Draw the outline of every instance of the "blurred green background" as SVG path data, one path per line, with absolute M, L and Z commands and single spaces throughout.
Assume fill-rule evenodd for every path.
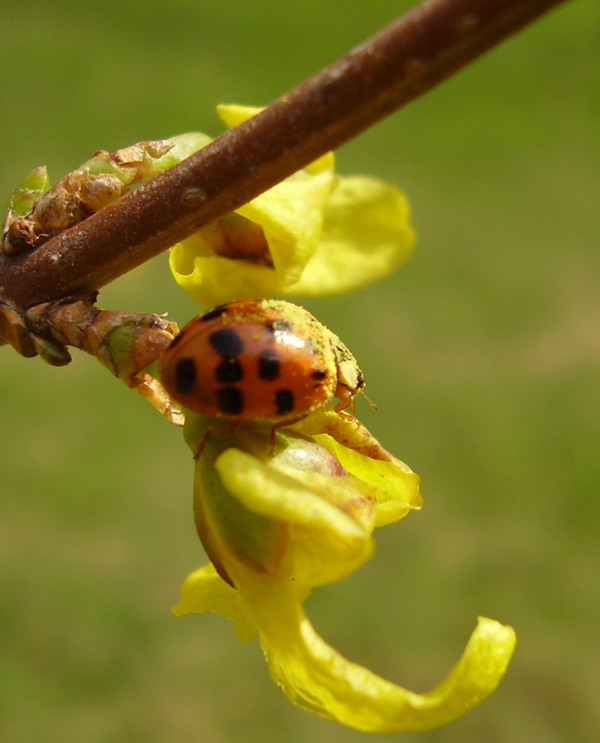
M 390 736 L 396 741 L 510 743 L 596 741 L 600 732 L 600 546 L 598 542 L 600 463 L 600 271 L 598 201 L 600 190 L 600 5 L 577 0 L 560 8 L 435 90 L 341 149 L 338 159 L 341 172 L 371 174 L 402 186 L 411 200 L 420 243 L 412 259 L 396 276 L 360 292 L 308 304 L 355 351 L 379 412 L 359 402 L 361 416 L 384 443 L 422 475 L 425 509 L 380 532 L 377 556 L 349 580 L 317 591 L 307 606 L 317 629 L 345 654 L 403 685 L 423 691 L 437 684 L 458 658 L 479 613 L 515 625 L 520 646 L 497 694 L 453 725 L 426 734 Z M 188 743 L 296 743 L 326 739 L 331 743 L 377 740 L 293 708 L 270 681 L 257 644 L 239 644 L 228 622 L 212 615 L 175 619 L 170 613 L 184 575 L 205 561 L 190 519 L 192 462 L 179 433 L 89 357 L 76 353 L 70 367 L 55 370 L 3 347 L 1 352 L 0 737 L 7 743 Z M 4 198 L 31 167 L 46 163 L 56 180 L 96 151 L 196 129 L 215 135 L 222 129 L 213 111 L 217 101 L 264 105 L 388 22 L 412 2 L 319 2 L 167 0 L 82 3 L 71 0 L 32 0 L 0 7 L 1 154 L 0 191 Z M 182 323 L 196 311 L 167 275 L 163 256 L 102 291 L 100 303 L 107 308 L 165 312 Z

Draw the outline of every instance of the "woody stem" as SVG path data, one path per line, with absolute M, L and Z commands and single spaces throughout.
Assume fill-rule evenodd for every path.
M 277 100 L 259 115 L 229 131 L 186 160 L 142 185 L 136 190 L 34 250 L 14 256 L 0 255 L 0 297 L 19 309 L 97 289 L 183 239 L 208 222 L 246 202 L 331 149 L 335 149 L 399 107 L 416 98 L 501 41 L 563 0 L 429 0 L 414 7 L 411 11 Z

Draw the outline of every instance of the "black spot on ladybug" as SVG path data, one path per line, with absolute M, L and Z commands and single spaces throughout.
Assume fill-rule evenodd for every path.
M 311 373 L 312 378 L 316 381 L 321 381 L 327 378 L 327 370 L 317 369 Z
M 196 377 L 196 366 L 194 360 L 189 357 L 184 357 L 177 362 L 175 372 L 175 378 L 176 388 L 178 393 L 184 395 L 188 394 L 192 389 L 195 383 Z
M 225 305 L 220 305 L 214 308 L 206 313 L 200 318 L 202 322 L 210 321 L 222 315 L 227 309 L 227 305 L 223 304 Z
M 260 378 L 266 380 L 274 380 L 279 376 L 280 370 L 280 364 L 277 353 L 274 349 L 266 349 L 261 352 L 258 361 L 258 373 Z
M 227 386 L 218 390 L 217 395 L 217 404 L 221 412 L 228 415 L 237 415 L 241 413 L 244 407 L 244 396 L 241 390 L 232 386 Z
M 218 381 L 224 383 L 232 383 L 239 382 L 243 377 L 243 367 L 237 359 L 233 358 L 226 358 L 217 367 L 215 371 L 215 376 Z
M 229 358 L 238 356 L 243 350 L 244 346 L 242 340 L 235 330 L 229 328 L 225 328 L 211 334 L 209 338 L 210 344 L 219 355 L 223 357 Z
M 274 401 L 276 405 L 276 411 L 277 415 L 284 415 L 291 412 L 294 408 L 295 404 L 295 400 L 293 392 L 287 389 L 280 389 L 274 395 Z
M 269 331 L 274 334 L 279 333 L 284 333 L 292 331 L 292 325 L 288 321 L 284 320 L 274 320 L 276 321 L 269 322 L 266 326 Z

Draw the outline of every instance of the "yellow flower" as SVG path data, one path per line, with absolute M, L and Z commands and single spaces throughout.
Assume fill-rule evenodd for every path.
M 506 669 L 516 641 L 513 629 L 481 617 L 459 662 L 442 683 L 426 694 L 413 693 L 344 658 L 317 634 L 302 607 L 314 587 L 342 579 L 368 560 L 374 551 L 373 529 L 398 521 L 421 504 L 418 476 L 388 452 L 354 417 L 336 412 L 331 404 L 283 428 L 260 422 L 232 423 L 186 411 L 185 437 L 195 456 L 194 512 L 197 531 L 211 562 L 185 579 L 175 615 L 213 611 L 231 620 L 241 640 L 259 639 L 272 677 L 294 703 L 314 713 L 367 732 L 419 731 L 441 725 L 463 714 L 494 691 Z M 319 295 L 347 291 L 389 274 L 410 254 L 414 240 L 405 199 L 394 187 L 368 178 L 339 178 L 334 172 L 331 153 L 172 248 L 169 261 L 175 278 L 201 305 L 212 306 L 239 299 L 285 294 Z M 218 109 L 227 126 L 235 126 L 259 111 L 231 106 Z
M 310 296 L 340 293 L 365 285 L 390 274 L 407 258 L 413 247 L 414 235 L 409 219 L 409 208 L 404 195 L 392 185 L 367 177 L 340 177 L 334 174 L 334 156 L 329 153 L 230 214 L 219 219 L 172 248 L 170 254 L 170 267 L 177 281 L 200 305 L 208 307 L 238 299 L 284 294 Z M 228 126 L 234 126 L 256 114 L 260 109 L 237 106 L 218 106 L 218 113 Z
M 408 467 L 388 453 L 359 422 L 326 408 L 273 435 L 270 425 L 221 426 L 200 416 L 187 415 L 186 438 L 196 456 L 194 508 L 197 528 L 212 563 L 191 574 L 184 582 L 180 602 L 173 610 L 176 615 L 212 611 L 234 621 L 237 634 L 245 641 L 259 637 L 272 677 L 294 703 L 314 713 L 364 731 L 381 732 L 416 731 L 438 726 L 460 716 L 491 693 L 506 670 L 516 639 L 511 628 L 481 617 L 458 664 L 441 684 L 427 694 L 415 694 L 344 658 L 318 635 L 304 612 L 303 603 L 315 586 L 339 580 L 359 567 L 373 552 L 372 530 L 397 520 L 420 506 L 419 479 Z

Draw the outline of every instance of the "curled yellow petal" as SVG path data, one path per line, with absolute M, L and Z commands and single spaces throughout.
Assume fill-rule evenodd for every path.
M 263 638 L 263 645 L 273 676 L 290 698 L 298 704 L 324 716 L 363 731 L 384 733 L 427 730 L 447 723 L 459 717 L 482 701 L 494 691 L 505 672 L 514 648 L 515 636 L 512 628 L 501 625 L 493 620 L 481 618 L 469 641 L 461 659 L 448 676 L 438 687 L 425 694 L 417 694 L 378 676 L 362 666 L 352 663 L 344 658 L 316 634 L 311 624 L 305 618 L 298 624 L 297 653 L 291 653 L 291 637 L 285 638 L 285 646 L 273 644 L 273 638 Z
M 318 635 L 303 611 L 298 586 L 287 577 L 272 578 L 250 569 L 238 562 L 231 571 L 240 587 L 239 592 L 224 583 L 210 564 L 187 577 L 182 588 L 181 599 L 172 611 L 178 616 L 196 612 L 216 612 L 235 622 L 237 635 L 246 642 L 258 633 L 272 678 L 295 704 L 314 713 L 362 731 L 383 733 L 424 731 L 450 722 L 481 702 L 493 692 L 506 671 L 516 643 L 515 630 L 492 619 L 480 617 L 461 658 L 445 679 L 428 693 L 418 694 L 396 684 L 345 658 Z
M 426 694 L 417 694 L 378 676 L 364 667 L 349 661 L 329 645 L 317 634 L 298 603 L 294 603 L 292 597 L 284 598 L 285 586 L 279 585 L 276 596 L 271 587 L 254 580 L 254 586 L 246 582 L 244 593 L 260 628 L 260 639 L 273 678 L 294 703 L 312 712 L 363 731 L 384 733 L 427 730 L 454 720 L 482 701 L 494 691 L 505 672 L 517 641 L 513 629 L 488 618 L 480 618 L 458 663 L 441 684 Z

